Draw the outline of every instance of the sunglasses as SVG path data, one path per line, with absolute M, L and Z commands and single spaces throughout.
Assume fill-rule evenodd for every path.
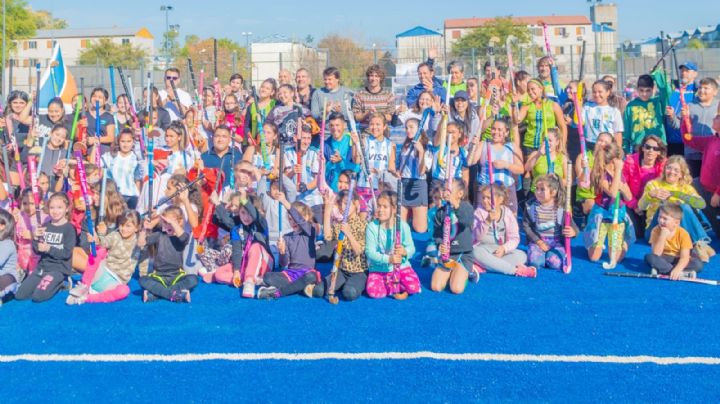
M 166 76 L 165 79 L 168 80 L 177 80 L 180 78 L 177 76 Z
M 646 144 L 644 146 L 643 144 L 643 149 L 645 150 L 659 152 L 663 149 L 659 146 L 653 146 Z

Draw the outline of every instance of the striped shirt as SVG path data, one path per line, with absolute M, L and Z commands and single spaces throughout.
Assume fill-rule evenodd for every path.
M 487 156 L 487 148 L 488 142 L 483 142 L 482 146 L 482 151 L 479 162 L 480 166 L 477 177 L 478 184 L 485 185 L 489 183 L 489 166 Z M 514 148 L 512 144 L 505 144 L 499 152 L 494 146 L 490 148 L 492 157 L 492 161 L 505 161 L 511 164 L 514 162 Z M 500 183 L 507 187 L 510 187 L 515 184 L 515 178 L 508 168 L 504 169 L 493 169 L 493 179 L 495 183 Z
M 426 173 L 419 174 L 419 170 L 421 161 L 424 163 L 425 167 L 429 167 L 432 163 L 433 154 L 426 148 L 422 158 L 417 154 L 414 145 L 410 144 L 402 148 L 398 162 L 398 169 L 405 158 L 405 166 L 402 168 L 401 177 L 405 179 L 426 179 Z M 410 148 L 414 149 L 411 151 L 407 150 Z M 404 152 L 406 156 L 402 156 Z
M 193 167 L 196 158 L 192 152 L 186 151 L 178 151 L 174 152 L 167 157 L 167 167 L 165 168 L 165 172 L 172 174 L 179 170 L 183 170 L 187 172 L 191 168 Z
M 462 178 L 462 171 L 468 167 L 467 155 L 467 151 L 461 147 L 458 154 L 453 154 L 453 163 L 452 165 L 453 169 L 452 178 L 457 179 Z M 433 179 L 438 179 L 443 180 L 447 179 L 447 175 L 444 167 L 443 167 L 438 164 L 439 148 L 435 146 L 430 146 L 430 150 L 432 154 L 432 169 L 431 171 Z
M 558 212 L 557 208 L 554 206 L 544 206 L 538 203 L 536 206 L 536 224 L 538 233 L 544 240 L 550 239 L 559 238 L 560 234 L 560 227 L 557 222 Z
M 371 171 L 375 170 L 376 173 L 383 173 L 388 171 L 389 167 L 389 157 L 393 150 L 391 141 L 387 138 L 383 138 L 379 140 L 371 136 L 368 136 L 365 141 L 364 156 L 367 160 L 369 170 Z M 378 189 L 378 176 L 381 174 L 376 174 L 372 175 L 373 182 L 372 185 L 361 171 L 357 186 L 365 188 L 371 187 L 374 189 Z
M 115 182 L 121 195 L 130 197 L 135 196 L 139 196 L 139 191 L 135 182 L 142 180 L 142 174 L 137 156 L 133 153 L 129 153 L 126 157 L 119 153 L 113 157 L 111 153 L 105 153 L 102 157 L 103 163 L 108 169 L 110 176 Z
M 387 114 L 392 114 L 395 110 L 395 96 L 390 92 L 381 90 L 380 92 L 374 93 L 370 92 L 367 88 L 364 88 L 357 92 L 354 97 L 352 110 L 353 114 L 364 113 L 370 111 L 374 108 L 376 112 Z M 360 123 L 368 123 L 364 121 Z
M 303 168 L 301 175 L 301 182 L 307 185 L 316 179 L 319 169 L 319 150 L 313 147 L 311 147 L 303 153 L 301 161 Z M 302 193 L 298 192 L 297 200 L 304 203 L 310 207 L 323 204 L 322 197 L 317 188 Z M 295 166 L 297 161 L 297 154 L 294 147 L 286 147 L 284 155 L 284 164 L 288 169 Z

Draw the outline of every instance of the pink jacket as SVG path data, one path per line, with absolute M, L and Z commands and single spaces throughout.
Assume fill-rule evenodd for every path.
M 656 164 L 650 172 L 641 173 L 640 162 L 641 164 L 639 152 L 634 154 L 628 155 L 624 163 L 623 170 L 623 175 L 633 195 L 633 199 L 626 202 L 627 207 L 634 209 L 638 206 L 638 202 L 644 192 L 645 186 L 648 182 L 659 177 L 662 173 L 664 162 L 656 161 Z
M 704 189 L 711 193 L 716 193 L 720 194 L 720 168 L 720 136 L 716 133 L 714 136 L 694 137 L 689 141 L 683 138 L 685 144 L 703 153 L 702 163 L 700 177 L 700 182 Z
M 504 246 L 506 253 L 516 249 L 520 243 L 519 227 L 517 219 L 511 210 L 507 206 L 502 207 L 503 214 L 502 216 L 505 227 L 505 233 L 504 238 L 505 243 L 500 246 Z M 474 244 L 478 244 L 482 238 L 491 229 L 486 222 L 488 216 L 488 212 L 481 208 L 477 208 L 474 213 L 475 218 L 473 228 L 474 240 Z

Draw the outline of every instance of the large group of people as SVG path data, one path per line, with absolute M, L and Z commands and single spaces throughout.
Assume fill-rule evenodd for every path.
M 565 84 L 553 79 L 554 59 L 546 55 L 537 62 L 538 77 L 486 63 L 482 77 L 466 77 L 462 62 L 450 62 L 441 78 L 432 59 L 418 65 L 418 84 L 408 89 L 401 101 L 385 87 L 385 72 L 378 64 L 367 67 L 365 87 L 356 91 L 343 86 L 340 69 L 324 69 L 321 88 L 314 88 L 309 70 L 284 71 L 249 88 L 240 74 L 202 88 L 182 82 L 179 68 L 166 69 L 161 89 L 150 84 L 138 94 L 122 94 L 112 99 L 104 87 L 74 97 L 70 114 L 59 97 L 40 107 L 32 94 L 11 91 L 0 124 L 2 147 L 0 179 L 0 298 L 42 302 L 68 288 L 66 303 L 116 302 L 129 296 L 131 278 L 137 277 L 144 301 L 189 302 L 197 283 L 219 283 L 240 289 L 242 297 L 272 299 L 294 294 L 352 301 L 359 297 L 404 299 L 421 291 L 421 283 L 411 260 L 417 254 L 432 272 L 430 289 L 460 293 L 484 272 L 534 278 L 540 268 L 570 273 L 573 260 L 602 261 L 613 269 L 638 239 L 646 239 L 652 249 L 645 257 L 649 272 L 672 279 L 694 278 L 714 254 L 708 233 L 719 234 L 720 180 L 717 176 L 720 122 L 715 78 L 697 79 L 698 67 L 691 61 L 680 66 L 678 82 L 669 82 L 662 68 L 639 77 L 633 99 L 617 93 L 615 78 L 608 76 L 588 84 L 576 79 Z M 581 238 L 588 253 L 571 257 L 570 239 Z M 389 136 L 391 123 L 403 127 L 406 137 L 397 143 Z M 416 252 L 417 233 L 430 233 L 426 250 Z M 321 262 L 333 263 L 330 273 L 317 271 Z M 82 274 L 73 286 L 73 274 Z

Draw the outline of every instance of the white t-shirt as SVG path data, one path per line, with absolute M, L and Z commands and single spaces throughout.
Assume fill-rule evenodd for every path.
M 189 93 L 188 93 L 180 88 L 176 89 L 179 101 L 183 106 L 188 107 L 193 106 L 193 100 Z M 164 106 L 168 101 L 168 95 L 167 91 L 163 89 L 158 91 L 163 104 Z M 180 119 L 172 108 L 167 109 L 170 115 L 172 121 Z

